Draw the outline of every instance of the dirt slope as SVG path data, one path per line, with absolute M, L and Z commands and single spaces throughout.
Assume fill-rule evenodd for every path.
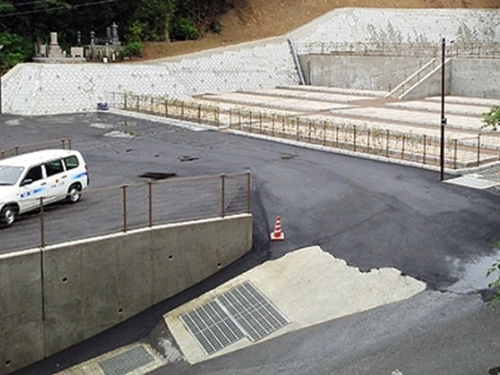
M 419 8 L 500 8 L 500 0 L 245 0 L 244 4 L 232 10 L 222 17 L 221 22 L 222 30 L 220 34 L 210 34 L 196 41 L 169 43 L 146 43 L 144 53 L 144 59 L 151 59 L 182 54 L 229 44 L 234 44 L 283 34 L 300 26 L 333 9 L 344 7 L 409 8 L 415 8 L 417 12 Z

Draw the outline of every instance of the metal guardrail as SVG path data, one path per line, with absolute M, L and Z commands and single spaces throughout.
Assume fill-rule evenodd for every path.
M 407 160 L 426 165 L 439 165 L 440 145 L 440 138 L 436 136 L 407 133 L 364 125 L 344 119 L 340 120 L 330 116 L 328 119 L 310 119 L 295 115 L 285 114 L 271 110 L 229 109 L 215 105 L 207 105 L 189 101 L 140 96 L 127 93 L 108 93 L 111 107 L 214 126 L 227 129 L 232 129 L 286 139 L 363 153 L 382 156 L 391 159 Z M 485 145 L 480 138 L 492 134 L 479 132 L 468 140 L 446 138 L 445 161 L 446 167 L 456 169 L 473 167 L 500 160 L 500 149 Z
M 50 148 L 72 149 L 72 140 L 69 138 L 64 138 L 50 141 L 28 144 L 23 145 L 19 145 L 5 149 L 0 150 L 0 159 L 11 157 L 30 152 L 42 150 Z
M 440 43 L 385 43 L 379 42 L 367 43 L 315 42 L 294 42 L 298 55 L 315 54 L 322 54 L 356 56 L 379 56 L 412 57 L 437 57 L 441 56 L 442 50 Z M 455 42 L 448 45 L 446 49 L 446 56 L 450 57 L 469 58 L 496 58 L 500 57 L 500 43 L 469 43 Z
M 103 235 L 127 232 L 134 229 L 152 227 L 164 224 L 217 217 L 224 217 L 251 212 L 251 179 L 250 172 L 211 176 L 180 178 L 173 178 L 166 180 L 151 180 L 147 182 L 100 189 L 90 189 L 83 192 L 81 202 L 76 204 L 55 203 L 47 206 L 42 199 L 37 199 L 39 210 L 32 214 L 21 215 L 12 227 L 0 228 L 0 252 L 40 247 Z

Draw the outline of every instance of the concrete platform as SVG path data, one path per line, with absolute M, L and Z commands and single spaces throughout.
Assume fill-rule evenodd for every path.
M 288 325 L 256 343 L 262 342 L 290 332 L 349 315 L 410 298 L 426 289 L 426 284 L 407 276 L 403 276 L 397 269 L 391 268 L 376 269 L 366 273 L 361 272 L 356 268 L 348 266 L 346 262 L 335 258 L 317 246 L 313 246 L 292 252 L 277 260 L 269 261 L 264 264 L 242 274 L 211 291 L 181 306 L 165 315 L 164 319 L 187 361 L 192 364 L 216 357 L 252 345 L 251 341 L 245 338 L 209 356 L 202 349 L 180 320 L 180 316 L 210 301 L 248 280 L 267 297 L 289 321 Z

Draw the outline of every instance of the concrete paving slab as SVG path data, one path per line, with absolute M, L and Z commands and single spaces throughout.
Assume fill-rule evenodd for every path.
M 289 85 L 282 85 L 277 88 L 284 88 L 289 90 L 293 90 L 309 92 L 322 92 L 326 93 L 339 94 L 350 95 L 375 97 L 384 98 L 389 93 L 388 91 L 374 90 L 368 90 L 354 89 L 335 87 L 331 87 L 308 85 L 293 86 Z
M 476 174 L 470 174 L 468 175 L 448 180 L 444 181 L 447 183 L 476 189 L 480 189 L 482 190 L 489 189 L 496 186 L 500 186 L 500 182 L 491 180 L 485 179 L 480 175 Z
M 225 94 L 205 96 L 205 98 L 209 98 L 213 100 L 228 101 L 230 102 L 256 106 L 270 107 L 284 109 L 306 111 L 320 111 L 345 108 L 351 108 L 352 105 L 345 104 L 327 103 L 310 100 L 285 98 L 273 97 L 274 96 L 255 95 L 243 93 L 228 93 Z
M 385 104 L 387 107 L 404 109 L 417 110 L 421 110 L 433 112 L 441 112 L 441 103 L 436 101 L 418 101 L 398 102 Z M 463 104 L 457 104 L 445 102 L 446 106 L 445 107 L 446 113 L 447 113 L 476 116 L 480 116 L 490 108 L 489 106 L 473 105 L 465 103 Z
M 395 268 L 375 269 L 365 273 L 354 267 L 349 267 L 344 260 L 338 259 L 325 252 L 317 245 L 292 252 L 277 260 L 269 261 L 242 274 L 211 291 L 173 310 L 164 316 L 165 321 L 187 360 L 192 364 L 216 357 L 252 345 L 252 342 L 245 338 L 209 356 L 207 356 L 180 320 L 180 316 L 210 301 L 231 289 L 247 281 L 256 286 L 284 315 L 290 322 L 290 324 L 259 341 L 259 343 L 293 331 L 402 300 L 408 299 L 426 289 L 426 284 L 404 275 Z
M 279 97 L 292 98 L 310 100 L 330 102 L 339 103 L 348 103 L 363 100 L 370 99 L 365 96 L 337 93 L 321 92 L 307 91 L 279 88 L 274 89 L 254 90 L 246 90 L 245 93 L 260 95 L 263 95 Z
M 500 105 L 500 99 L 475 98 L 474 97 L 452 96 L 446 96 L 446 102 L 449 103 L 466 104 L 486 106 L 490 107 L 494 105 Z M 440 103 L 441 99 L 440 95 L 435 97 L 429 97 L 425 100 L 432 101 L 436 101 Z
M 395 121 L 417 124 L 435 126 L 440 126 L 440 119 L 439 115 L 432 113 L 396 109 L 376 107 L 365 107 L 363 108 L 354 108 L 334 112 L 337 114 L 341 114 L 347 116 L 354 116 L 380 120 Z M 447 115 L 448 127 L 452 127 L 480 131 L 483 124 L 480 118 L 452 115 Z

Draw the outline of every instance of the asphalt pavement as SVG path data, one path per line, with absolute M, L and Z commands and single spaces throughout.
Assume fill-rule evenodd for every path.
M 120 346 L 140 340 L 149 341 L 151 332 L 161 329 L 161 316 L 176 306 L 269 259 L 276 259 L 295 249 L 317 245 L 334 256 L 363 271 L 390 266 L 428 284 L 428 290 L 411 299 L 288 334 L 276 339 L 194 366 L 182 361 L 170 364 L 152 373 L 159 374 L 388 374 L 399 370 L 402 374 L 488 374 L 489 369 L 500 366 L 498 331 L 500 320 L 498 311 L 483 303 L 479 294 L 486 286 L 485 261 L 500 257 L 490 245 L 499 239 L 500 213 L 498 209 L 500 196 L 489 192 L 441 183 L 437 172 L 339 155 L 213 131 L 196 131 L 103 113 L 40 117 L 0 116 L 0 148 L 67 137 L 73 138 L 73 148 L 81 151 L 90 165 L 93 188 L 141 181 L 139 175 L 147 171 L 175 173 L 179 176 L 198 176 L 251 170 L 252 176 L 252 212 L 254 216 L 254 248 L 249 254 L 208 280 L 112 329 L 16 374 L 50 374 Z M 281 215 L 286 242 L 271 245 L 268 240 L 276 215 Z

